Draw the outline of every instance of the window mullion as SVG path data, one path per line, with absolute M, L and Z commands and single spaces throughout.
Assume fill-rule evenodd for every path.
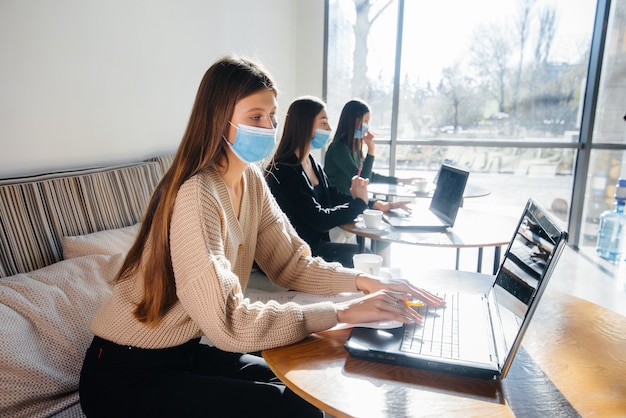
M 403 22 L 404 18 L 404 0 L 398 0 L 398 16 L 397 21 L 396 44 L 394 78 L 392 104 L 391 125 L 390 140 L 389 161 L 390 167 L 389 171 L 390 175 L 394 176 L 396 171 L 397 151 L 397 136 L 398 124 L 399 102 L 401 69 L 402 53 Z
M 579 247 L 582 235 L 583 211 L 588 173 L 593 144 L 592 140 L 603 58 L 607 32 L 611 0 L 598 0 L 591 46 L 588 70 L 579 140 L 581 148 L 577 154 L 574 173 L 574 182 L 572 192 L 571 205 L 568 226 L 570 236 L 569 241 L 572 246 Z

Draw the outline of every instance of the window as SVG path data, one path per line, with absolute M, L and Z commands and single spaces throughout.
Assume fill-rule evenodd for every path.
M 470 200 L 467 205 L 498 207 L 517 211 L 531 195 L 570 225 L 570 245 L 594 247 L 599 213 L 612 207 L 612 193 L 618 177 L 626 177 L 626 109 L 622 98 L 626 96 L 626 0 L 613 1 L 610 11 L 605 0 L 503 0 L 443 0 L 435 3 L 412 0 L 328 0 L 326 97 L 330 117 L 336 122 L 344 103 L 355 97 L 365 100 L 372 110 L 370 126 L 377 139 L 375 171 L 400 177 L 434 177 L 441 163 L 447 161 L 471 171 L 470 181 L 490 189 L 489 196 Z

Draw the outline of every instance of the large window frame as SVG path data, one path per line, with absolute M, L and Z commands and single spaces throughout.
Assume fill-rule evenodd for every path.
M 581 119 L 581 126 L 577 142 L 549 141 L 533 142 L 514 140 L 483 140 L 447 139 L 445 145 L 463 147 L 493 147 L 516 148 L 559 149 L 575 150 L 575 157 L 573 169 L 573 184 L 571 194 L 571 207 L 567 221 L 570 236 L 569 244 L 576 248 L 581 244 L 583 235 L 585 196 L 587 190 L 591 156 L 593 151 L 607 151 L 616 150 L 626 153 L 626 143 L 593 142 L 593 137 L 602 69 L 612 0 L 598 0 L 596 10 Z M 441 146 L 441 141 L 437 139 L 398 140 L 398 119 L 399 115 L 403 34 L 405 0 L 397 0 L 398 4 L 397 29 L 395 50 L 394 75 L 392 102 L 391 134 L 388 140 L 377 140 L 377 143 L 389 145 L 389 174 L 394 175 L 397 169 L 397 145 Z M 330 0 L 326 0 L 325 16 L 324 71 L 324 99 L 327 99 L 328 87 L 328 38 L 329 6 Z

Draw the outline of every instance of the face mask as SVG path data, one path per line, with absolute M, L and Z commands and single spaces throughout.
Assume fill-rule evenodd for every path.
M 329 139 L 331 132 L 326 130 L 320 129 L 316 129 L 315 134 L 315 135 L 312 140 L 311 144 L 311 148 L 314 149 L 320 149 L 324 147 L 327 143 Z
M 368 131 L 369 127 L 366 123 L 362 123 L 361 127 L 356 129 L 355 132 L 355 138 L 359 139 L 363 137 L 364 133 Z
M 270 155 L 276 143 L 276 129 L 261 128 L 240 124 L 236 127 L 237 131 L 234 144 L 231 144 L 224 136 L 224 139 L 231 149 L 240 160 L 247 163 L 253 163 L 262 160 Z

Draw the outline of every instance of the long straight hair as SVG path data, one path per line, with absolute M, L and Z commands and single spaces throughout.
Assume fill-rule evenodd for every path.
M 283 162 L 295 154 L 299 155 L 299 163 L 301 164 L 304 160 L 307 149 L 310 145 L 314 123 L 317 116 L 325 107 L 324 102 L 318 98 L 311 96 L 305 96 L 296 99 L 290 105 L 285 118 L 282 136 L 274 156 L 273 161 L 278 161 Z M 271 161 L 265 172 L 269 172 L 272 163 Z
M 228 161 L 223 139 L 227 134 L 228 123 L 232 116 L 236 104 L 242 99 L 258 91 L 269 90 L 277 95 L 276 87 L 268 74 L 257 64 L 243 58 L 225 57 L 212 65 L 206 72 L 200 84 L 185 133 L 171 165 L 156 188 L 146 209 L 138 237 L 129 252 L 116 278 L 118 282 L 137 276 L 143 280 L 143 295 L 134 312 L 135 317 L 140 321 L 149 325 L 156 325 L 177 300 L 174 275 L 170 254 L 169 229 L 175 200 L 179 189 L 185 181 L 207 167 L 227 167 Z M 148 247 L 148 236 L 151 242 Z
M 355 134 L 357 122 L 361 122 L 364 115 L 370 112 L 370 109 L 366 103 L 357 99 L 353 99 L 345 104 L 341 112 L 333 140 L 333 142 L 344 143 L 348 146 L 348 148 L 362 160 L 364 157 L 362 148 L 363 142 L 363 138 L 355 138 Z

